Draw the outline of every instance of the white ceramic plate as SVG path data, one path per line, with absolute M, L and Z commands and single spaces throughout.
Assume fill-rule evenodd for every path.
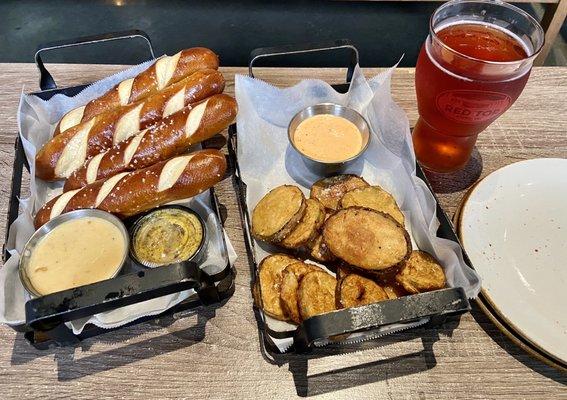
M 459 237 L 474 267 L 483 279 L 483 294 L 502 318 L 527 340 L 543 351 L 563 362 L 567 362 L 567 159 L 534 159 L 511 164 L 492 173 L 478 183 L 471 191 L 462 204 L 458 223 Z

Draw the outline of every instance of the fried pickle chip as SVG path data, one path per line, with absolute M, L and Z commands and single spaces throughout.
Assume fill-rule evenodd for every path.
M 261 304 L 265 313 L 277 319 L 285 321 L 288 320 L 281 307 L 280 296 L 282 276 L 282 271 L 289 265 L 301 261 L 285 254 L 275 254 L 267 257 L 259 264 L 259 289 L 253 291 L 256 297 L 261 296 Z
M 300 324 L 301 322 L 301 317 L 298 306 L 298 291 L 299 283 L 304 275 L 312 271 L 322 271 L 322 269 L 314 265 L 308 264 L 302 262 L 299 262 L 288 265 L 282 272 L 282 277 L 280 294 L 281 306 L 285 315 L 295 323 Z
M 293 249 L 298 248 L 308 243 L 313 239 L 314 239 L 325 220 L 325 210 L 322 204 L 317 199 L 307 199 L 305 212 L 299 224 L 286 236 L 278 243 L 282 246 Z
M 385 213 L 390 215 L 403 226 L 404 224 L 404 215 L 400 210 L 393 196 L 389 193 L 378 186 L 367 186 L 369 187 L 357 188 L 345 193 L 340 202 L 341 208 L 346 208 L 356 206 L 368 208 Z
M 342 263 L 337 266 L 336 275 L 336 279 L 339 281 L 344 277 L 348 275 L 349 274 L 353 273 L 352 269 L 345 265 L 345 264 Z
M 387 268 L 383 270 L 376 271 L 355 267 L 354 265 L 350 265 L 342 261 L 337 267 L 337 280 L 338 280 L 347 275 L 351 274 L 355 274 L 374 281 L 381 285 L 389 278 L 394 279 L 395 275 L 400 269 L 398 265 L 394 267 Z
M 310 197 L 318 200 L 328 209 L 333 211 L 339 209 L 339 203 L 344 194 L 353 189 L 370 186 L 365 180 L 358 176 L 354 175 L 337 175 L 332 177 L 322 179 L 314 183 L 311 188 Z
M 412 251 L 410 257 L 403 264 L 400 270 L 396 276 L 396 281 L 408 292 L 413 294 L 436 290 L 444 288 L 446 284 L 446 279 L 442 266 L 429 253 L 417 250 L 418 251 Z
M 322 262 L 332 262 L 336 259 L 325 244 L 323 243 L 322 239 L 322 235 L 319 235 L 309 244 L 310 254 L 315 260 Z
M 306 206 L 304 195 L 298 187 L 289 185 L 283 185 L 273 189 L 260 200 L 254 209 L 252 215 L 252 233 L 258 239 L 273 242 L 278 242 L 291 232 L 299 223 L 305 211 Z
M 395 281 L 396 274 L 400 271 L 402 265 L 402 261 L 388 268 L 377 270 L 371 270 L 353 266 L 352 267 L 355 273 L 383 283 L 388 282 Z
M 331 275 L 323 271 L 313 271 L 305 274 L 299 284 L 298 293 L 298 304 L 301 317 L 304 320 L 316 315 L 327 313 L 336 309 L 335 303 L 336 279 Z
M 389 299 L 394 299 L 405 296 L 408 294 L 401 286 L 394 282 L 388 282 L 384 284 L 383 283 L 382 287 L 386 293 Z
M 356 274 L 349 274 L 344 276 L 337 282 L 336 304 L 337 308 L 343 308 L 356 307 L 389 299 L 388 298 L 387 294 L 380 285 L 372 280 Z
M 343 262 L 341 262 L 337 267 L 336 273 L 336 277 L 338 281 L 347 275 L 352 274 L 356 274 L 364 276 L 365 271 L 360 269 L 354 268 L 351 266 Z M 366 276 L 370 278 L 372 276 Z
M 260 292 L 259 285 L 259 280 L 258 280 L 253 284 L 252 289 L 252 293 L 254 304 L 257 306 L 255 307 L 261 308 Z
M 408 258 L 411 251 L 411 243 L 409 235 L 405 229 L 389 215 L 378 211 L 357 207 L 352 207 L 345 209 L 339 210 L 326 221 L 323 228 L 323 241 L 329 249 L 333 255 L 353 266 L 375 272 L 380 272 L 395 266 Z

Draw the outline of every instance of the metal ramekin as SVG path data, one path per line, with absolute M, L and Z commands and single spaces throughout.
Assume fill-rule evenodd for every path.
M 371 135 L 369 125 L 363 116 L 353 109 L 340 105 L 332 103 L 322 103 L 305 108 L 295 115 L 290 122 L 288 128 L 288 139 L 294 150 L 301 155 L 307 167 L 317 174 L 322 175 L 329 175 L 334 174 L 343 170 L 353 161 L 365 152 L 369 144 Z M 345 118 L 356 125 L 362 135 L 363 144 L 360 151 L 355 155 L 339 162 L 327 162 L 314 159 L 306 155 L 299 151 L 295 144 L 294 139 L 295 132 L 300 123 L 313 116 L 322 114 L 334 115 Z
M 205 257 L 208 238 L 208 234 L 206 225 L 202 217 L 193 209 L 180 205 L 165 205 L 151 210 L 138 217 L 133 224 L 130 230 L 130 234 L 132 245 L 130 248 L 130 258 L 137 264 L 146 268 L 156 268 L 161 265 L 151 265 L 151 263 L 144 262 L 138 259 L 133 248 L 134 236 L 140 224 L 152 214 L 155 212 L 165 209 L 178 209 L 194 215 L 201 225 L 203 234 L 202 242 L 201 243 L 193 255 L 189 258 L 185 260 L 179 260 L 172 263 L 173 264 L 188 262 L 193 262 L 199 264 L 203 261 Z
M 62 214 L 52 219 L 42 226 L 33 234 L 24 247 L 18 266 L 20 279 L 24 287 L 32 297 L 41 297 L 43 295 L 36 291 L 33 286 L 27 275 L 27 268 L 29 264 L 33 250 L 40 241 L 42 239 L 55 228 L 65 222 L 75 219 L 90 217 L 100 218 L 110 222 L 119 228 L 124 239 L 125 249 L 123 257 L 116 271 L 113 275 L 108 277 L 109 279 L 117 276 L 121 270 L 125 262 L 128 255 L 129 243 L 129 237 L 127 229 L 120 219 L 113 215 L 107 212 L 95 209 L 82 209 Z

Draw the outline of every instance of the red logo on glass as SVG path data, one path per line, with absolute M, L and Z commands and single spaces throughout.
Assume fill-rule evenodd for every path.
M 512 103 L 512 99 L 507 94 L 487 91 L 467 90 L 444 91 L 437 96 L 436 102 L 438 110 L 448 118 L 459 123 L 472 124 L 491 121 L 503 113 Z

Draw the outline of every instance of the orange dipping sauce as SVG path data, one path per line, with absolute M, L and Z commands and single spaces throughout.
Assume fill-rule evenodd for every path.
M 322 114 L 308 118 L 300 123 L 296 129 L 293 138 L 296 148 L 303 154 L 315 160 L 326 162 L 340 162 L 348 159 L 358 154 L 362 148 L 363 142 L 362 134 L 355 124 L 345 118 L 333 115 Z

